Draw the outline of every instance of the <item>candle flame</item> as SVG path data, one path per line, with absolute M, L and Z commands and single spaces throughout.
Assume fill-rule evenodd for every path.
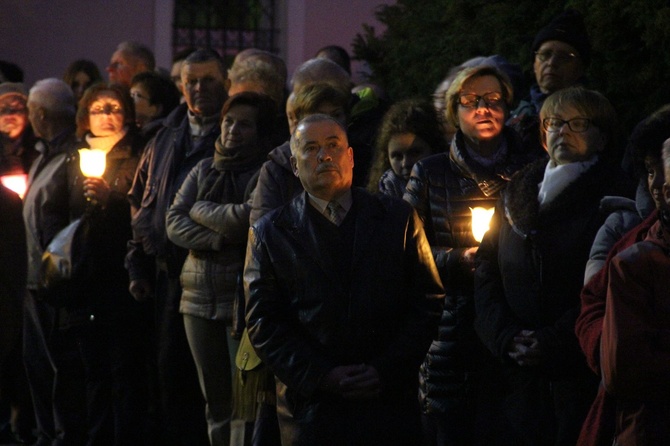
M 11 175 L 5 175 L 0 177 L 1 184 L 7 188 L 18 194 L 22 198 L 23 198 L 27 189 L 27 174 L 15 174 Z
M 95 177 L 100 178 L 104 173 L 106 166 L 106 152 L 94 149 L 79 149 L 80 163 L 80 168 L 83 174 L 88 177 Z
M 472 213 L 472 231 L 474 239 L 478 242 L 482 241 L 484 235 L 489 228 L 490 221 L 492 217 L 494 212 L 494 208 L 487 209 L 482 207 L 476 207 L 474 208 L 470 208 Z

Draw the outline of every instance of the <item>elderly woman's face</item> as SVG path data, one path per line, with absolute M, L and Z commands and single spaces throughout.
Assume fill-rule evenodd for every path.
M 257 118 L 258 112 L 256 108 L 250 105 L 240 104 L 231 107 L 223 118 L 221 125 L 221 137 L 223 144 L 226 149 L 230 149 L 257 144 L 258 140 L 257 123 Z
M 458 116 L 459 126 L 465 136 L 478 143 L 491 140 L 498 137 L 502 133 L 506 115 L 506 107 L 500 82 L 493 76 L 487 75 L 470 79 L 464 83 L 460 93 L 460 101 L 458 107 Z M 467 101 L 467 105 L 462 104 Z M 501 100 L 493 100 L 499 98 Z
M 548 115 L 543 119 L 545 146 L 551 159 L 558 165 L 589 160 L 597 153 L 605 149 L 606 137 L 601 130 L 592 123 L 587 116 L 569 105 L 560 110 Z
M 124 110 L 121 102 L 113 92 L 109 91 L 101 91 L 92 102 L 89 107 L 89 118 L 90 132 L 97 137 L 113 135 L 121 131 L 123 127 L 125 118 L 124 114 Z

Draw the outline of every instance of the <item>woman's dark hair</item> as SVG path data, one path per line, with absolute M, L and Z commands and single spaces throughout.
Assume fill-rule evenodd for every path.
M 91 79 L 91 85 L 95 83 L 103 80 L 100 72 L 96 64 L 90 60 L 80 59 L 72 62 L 68 67 L 63 75 L 63 79 L 68 85 L 72 87 L 77 73 L 83 72 Z
M 149 96 L 148 98 L 150 105 L 161 105 L 161 110 L 157 118 L 165 117 L 180 104 L 180 94 L 176 86 L 172 80 L 162 75 L 155 72 L 143 72 L 137 74 L 132 78 L 131 87 L 135 85 L 141 85 Z
M 274 100 L 266 94 L 254 92 L 242 92 L 228 98 L 222 107 L 221 116 L 222 120 L 232 107 L 239 105 L 247 105 L 253 107 L 257 110 L 256 122 L 259 141 L 266 145 L 268 150 L 271 149 L 271 139 L 274 132 L 274 127 L 276 120 L 276 105 Z
M 431 103 L 422 99 L 408 99 L 393 104 L 386 113 L 381 123 L 376 141 L 376 148 L 369 176 L 368 190 L 374 193 L 378 191 L 378 182 L 383 173 L 391 167 L 388 155 L 388 146 L 391 139 L 395 134 L 412 133 L 427 143 L 432 150 L 431 154 L 443 152 L 447 150 L 445 139 L 440 127 L 436 111 Z
M 635 172 L 636 176 L 642 176 L 646 171 L 644 161 L 645 157 L 650 156 L 661 160 L 663 143 L 670 138 L 670 105 L 666 105 L 657 110 L 637 124 L 630 136 L 626 153 L 632 154 L 634 162 Z
M 102 92 L 111 92 L 120 102 L 122 106 L 124 117 L 124 124 L 131 127 L 135 125 L 135 119 L 134 104 L 130 96 L 128 88 L 121 84 L 115 83 L 99 82 L 88 88 L 79 102 L 76 116 L 77 132 L 77 137 L 82 138 L 90 129 L 89 109 L 91 104 L 100 97 Z
M 343 47 L 336 45 L 328 45 L 318 50 L 315 57 L 324 57 L 331 60 L 339 65 L 351 75 L 351 64 L 350 57 L 347 51 Z

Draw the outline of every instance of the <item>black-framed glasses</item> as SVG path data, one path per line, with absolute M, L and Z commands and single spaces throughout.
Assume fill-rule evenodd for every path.
M 559 132 L 566 123 L 572 132 L 579 133 L 585 132 L 590 128 L 591 120 L 587 118 L 574 118 L 569 120 L 565 120 L 558 118 L 553 117 L 543 118 L 542 124 L 544 129 L 548 132 Z
M 563 51 L 544 50 L 535 52 L 536 57 L 542 62 L 545 62 L 553 58 L 560 63 L 570 62 L 576 60 L 579 56 L 575 53 Z
M 104 106 L 100 106 L 89 109 L 89 115 L 96 116 L 104 114 L 123 114 L 123 109 L 117 105 L 107 104 Z
M 138 92 L 131 92 L 130 95 L 133 100 L 136 101 L 139 99 L 143 99 L 147 101 L 149 101 L 149 97 L 145 96 Z
M 482 95 L 470 94 L 463 94 L 459 96 L 459 104 L 466 108 L 477 108 L 481 100 L 484 100 L 486 107 L 497 107 L 501 105 L 504 100 L 502 94 L 498 92 L 490 92 Z

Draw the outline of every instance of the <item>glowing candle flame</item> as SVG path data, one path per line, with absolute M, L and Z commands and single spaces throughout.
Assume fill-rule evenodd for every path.
M 474 239 L 478 242 L 481 242 L 486 231 L 488 231 L 490 222 L 494 212 L 494 208 L 487 209 L 482 207 L 477 207 L 473 208 L 470 208 L 472 213 L 472 231 Z
M 106 152 L 94 149 L 79 149 L 80 163 L 80 168 L 83 174 L 88 177 L 95 177 L 100 178 L 104 173 L 106 166 Z
M 12 175 L 5 175 L 0 178 L 2 185 L 18 194 L 22 198 L 23 198 L 27 189 L 27 174 L 14 174 Z

